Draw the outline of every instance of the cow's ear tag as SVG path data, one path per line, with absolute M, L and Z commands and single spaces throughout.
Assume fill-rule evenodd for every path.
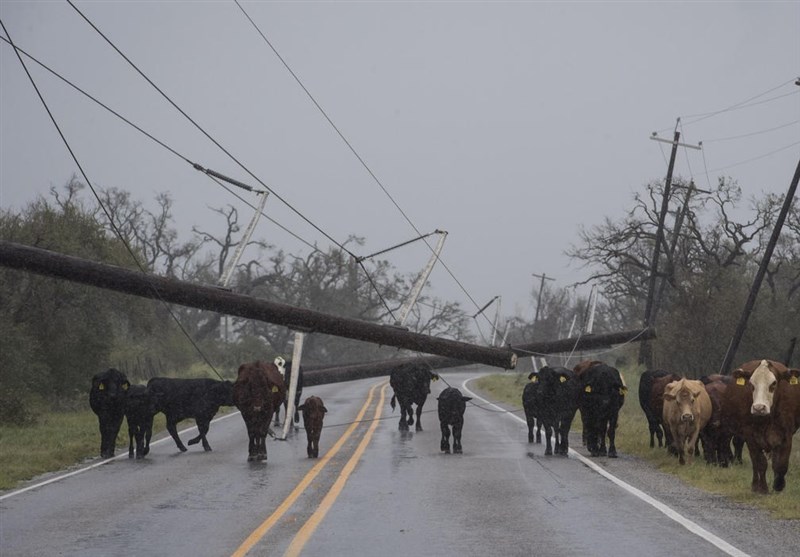
M 537 376 L 533 376 L 531 379 L 532 384 L 533 383 L 537 383 L 538 382 L 538 378 Z
M 563 383 L 567 381 L 567 378 L 563 376 L 560 376 L 560 379 L 559 379 L 561 383 Z
M 619 389 L 619 391 L 620 395 L 624 395 L 623 396 L 627 394 L 627 388 L 625 387 L 623 387 Z
M 272 388 L 272 392 L 275 393 L 279 392 L 279 390 L 277 386 L 273 386 Z
M 127 391 L 129 387 L 129 383 L 123 383 L 122 388 L 125 391 Z
M 436 376 L 432 378 L 432 382 L 433 380 L 434 382 L 439 380 L 439 378 L 440 377 Z
M 793 385 L 797 385 L 800 381 L 799 382 L 798 377 L 792 376 L 789 381 L 789 384 Z
M 586 386 L 584 390 L 587 393 L 591 393 L 592 391 L 592 387 L 590 386 Z
M 105 390 L 105 385 L 102 383 L 100 383 L 98 387 L 98 390 L 103 391 L 101 390 Z
M 746 384 L 745 378 L 741 377 L 739 377 L 738 379 L 737 377 L 736 383 L 737 385 L 742 386 Z

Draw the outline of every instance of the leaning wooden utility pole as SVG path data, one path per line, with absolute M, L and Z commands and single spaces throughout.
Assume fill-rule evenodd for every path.
M 516 366 L 517 355 L 509 350 L 475 345 L 411 332 L 394 327 L 322 313 L 234 293 L 217 288 L 161 277 L 10 242 L 0 240 L 0 265 L 138 296 L 281 325 L 300 331 L 321 333 L 449 357 L 453 357 L 508 369 Z
M 746 328 L 748 319 L 756 300 L 762 282 L 785 220 L 793 201 L 800 177 L 800 159 L 792 180 L 771 236 L 766 248 L 736 329 L 730 342 L 724 359 L 720 369 L 720 373 L 727 374 Z
M 654 303 L 660 251 L 664 236 L 664 225 L 668 209 L 672 178 L 678 146 L 683 146 L 697 149 L 697 146 L 679 143 L 680 134 L 677 130 L 677 123 L 674 138 L 671 142 L 657 137 L 654 135 L 650 138 L 657 141 L 668 142 L 672 144 L 671 154 L 664 186 L 662 200 L 651 262 L 646 305 L 643 326 L 647 328 L 653 326 L 654 318 L 653 307 Z M 647 369 L 652 369 L 653 365 L 652 347 L 649 342 L 643 342 L 640 346 L 639 363 L 644 364 Z

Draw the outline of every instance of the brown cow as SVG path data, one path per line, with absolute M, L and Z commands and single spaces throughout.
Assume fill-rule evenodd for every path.
M 297 408 L 302 412 L 304 427 L 306 431 L 307 441 L 307 450 L 308 458 L 318 458 L 319 450 L 319 442 L 325 413 L 327 412 L 322 400 L 316 396 L 311 396 L 306 399 L 304 403 Z
M 233 390 L 233 402 L 240 411 L 247 428 L 249 438 L 248 461 L 267 459 L 266 438 L 275 408 L 285 397 L 285 389 L 283 381 L 277 368 L 274 364 L 260 361 L 242 364 L 238 370 L 238 374 Z
M 763 359 L 746 362 L 732 373 L 733 381 L 725 391 L 722 405 L 723 421 L 733 434 L 739 434 L 745 439 L 751 459 L 753 470 L 751 488 L 754 492 L 767 493 L 768 488 L 766 480 L 767 456 L 771 454 L 774 477 L 773 489 L 778 492 L 784 489 L 792 446 L 792 436 L 800 427 L 800 370 L 790 370 L 779 362 Z
M 711 401 L 702 382 L 698 380 L 689 380 L 684 378 L 679 381 L 669 383 L 664 390 L 663 420 L 666 427 L 670 430 L 673 444 L 677 450 L 680 465 L 687 463 L 683 455 L 688 452 L 688 460 L 691 464 L 699 434 L 709 421 L 712 412 Z
M 734 458 L 734 454 L 731 450 L 731 443 L 733 436 L 728 429 L 722 422 L 722 400 L 725 391 L 731 380 L 731 376 L 715 375 L 701 377 L 712 404 L 711 418 L 706 426 L 701 432 L 700 436 L 703 447 L 706 464 L 713 464 L 725 468 Z M 744 442 L 734 441 L 739 464 L 741 462 L 741 450 Z
M 673 372 L 661 377 L 657 377 L 652 380 L 649 399 L 648 400 L 650 409 L 650 413 L 656 421 L 655 425 L 663 428 L 664 434 L 664 445 L 670 454 L 676 454 L 672 439 L 672 435 L 669 428 L 663 420 L 663 414 L 664 402 L 663 397 L 666 386 L 670 383 L 678 381 L 683 377 Z

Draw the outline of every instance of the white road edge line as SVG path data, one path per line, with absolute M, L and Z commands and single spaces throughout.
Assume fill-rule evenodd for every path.
M 35 484 L 0 496 L 0 501 L 10 498 L 46 485 L 54 483 L 104 465 L 116 460 L 128 457 L 128 451 L 123 450 L 120 454 L 85 467 Z M 235 415 L 240 413 L 237 411 L 222 416 L 213 420 L 209 423 L 214 423 Z M 169 440 L 174 442 L 171 436 L 167 436 L 152 442 L 151 445 L 156 445 Z M 179 431 L 179 434 L 198 429 L 196 425 L 191 426 Z
M 694 534 L 704 539 L 732 557 L 750 557 L 749 555 L 713 534 L 658 500 L 613 475 L 595 463 L 570 448 L 569 455 L 577 459 L 586 466 L 608 479 L 628 492 L 656 509 Z M 463 381 L 462 388 L 472 396 L 501 411 L 505 412 L 506 410 L 481 397 L 470 390 L 465 384 L 476 378 L 471 378 Z M 527 425 L 526 420 L 508 412 L 505 414 Z

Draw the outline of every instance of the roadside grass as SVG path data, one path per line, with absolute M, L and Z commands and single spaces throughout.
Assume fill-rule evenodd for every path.
M 782 493 L 773 493 L 772 488 L 772 473 L 770 460 L 767 476 L 770 494 L 765 496 L 752 493 L 750 488 L 752 477 L 752 468 L 746 446 L 743 452 L 743 465 L 732 466 L 727 469 L 706 465 L 701 454 L 695 456 L 693 464 L 682 466 L 663 449 L 649 447 L 649 435 L 647 423 L 638 401 L 638 372 L 622 369 L 629 391 L 620 415 L 616 439 L 618 452 L 631 454 L 644 459 L 660 471 L 671 474 L 688 484 L 706 491 L 724 496 L 769 511 L 772 517 L 778 519 L 800 519 L 800 432 L 794 438 L 788 473 L 786 477 L 787 486 Z M 475 387 L 493 401 L 500 401 L 521 408 L 521 395 L 528 378 L 523 374 L 510 372 L 485 376 L 475 381 Z M 580 419 L 577 415 L 572 427 L 573 431 L 581 431 Z
M 22 481 L 29 480 L 45 473 L 64 469 L 94 457 L 99 458 L 100 437 L 97 416 L 90 410 L 81 411 L 40 413 L 35 424 L 24 426 L 0 425 L 0 490 L 14 489 Z M 117 452 L 128 450 L 128 434 L 127 425 L 124 421 L 116 442 Z M 162 414 L 158 414 L 154 421 L 154 434 L 165 429 L 165 421 Z

